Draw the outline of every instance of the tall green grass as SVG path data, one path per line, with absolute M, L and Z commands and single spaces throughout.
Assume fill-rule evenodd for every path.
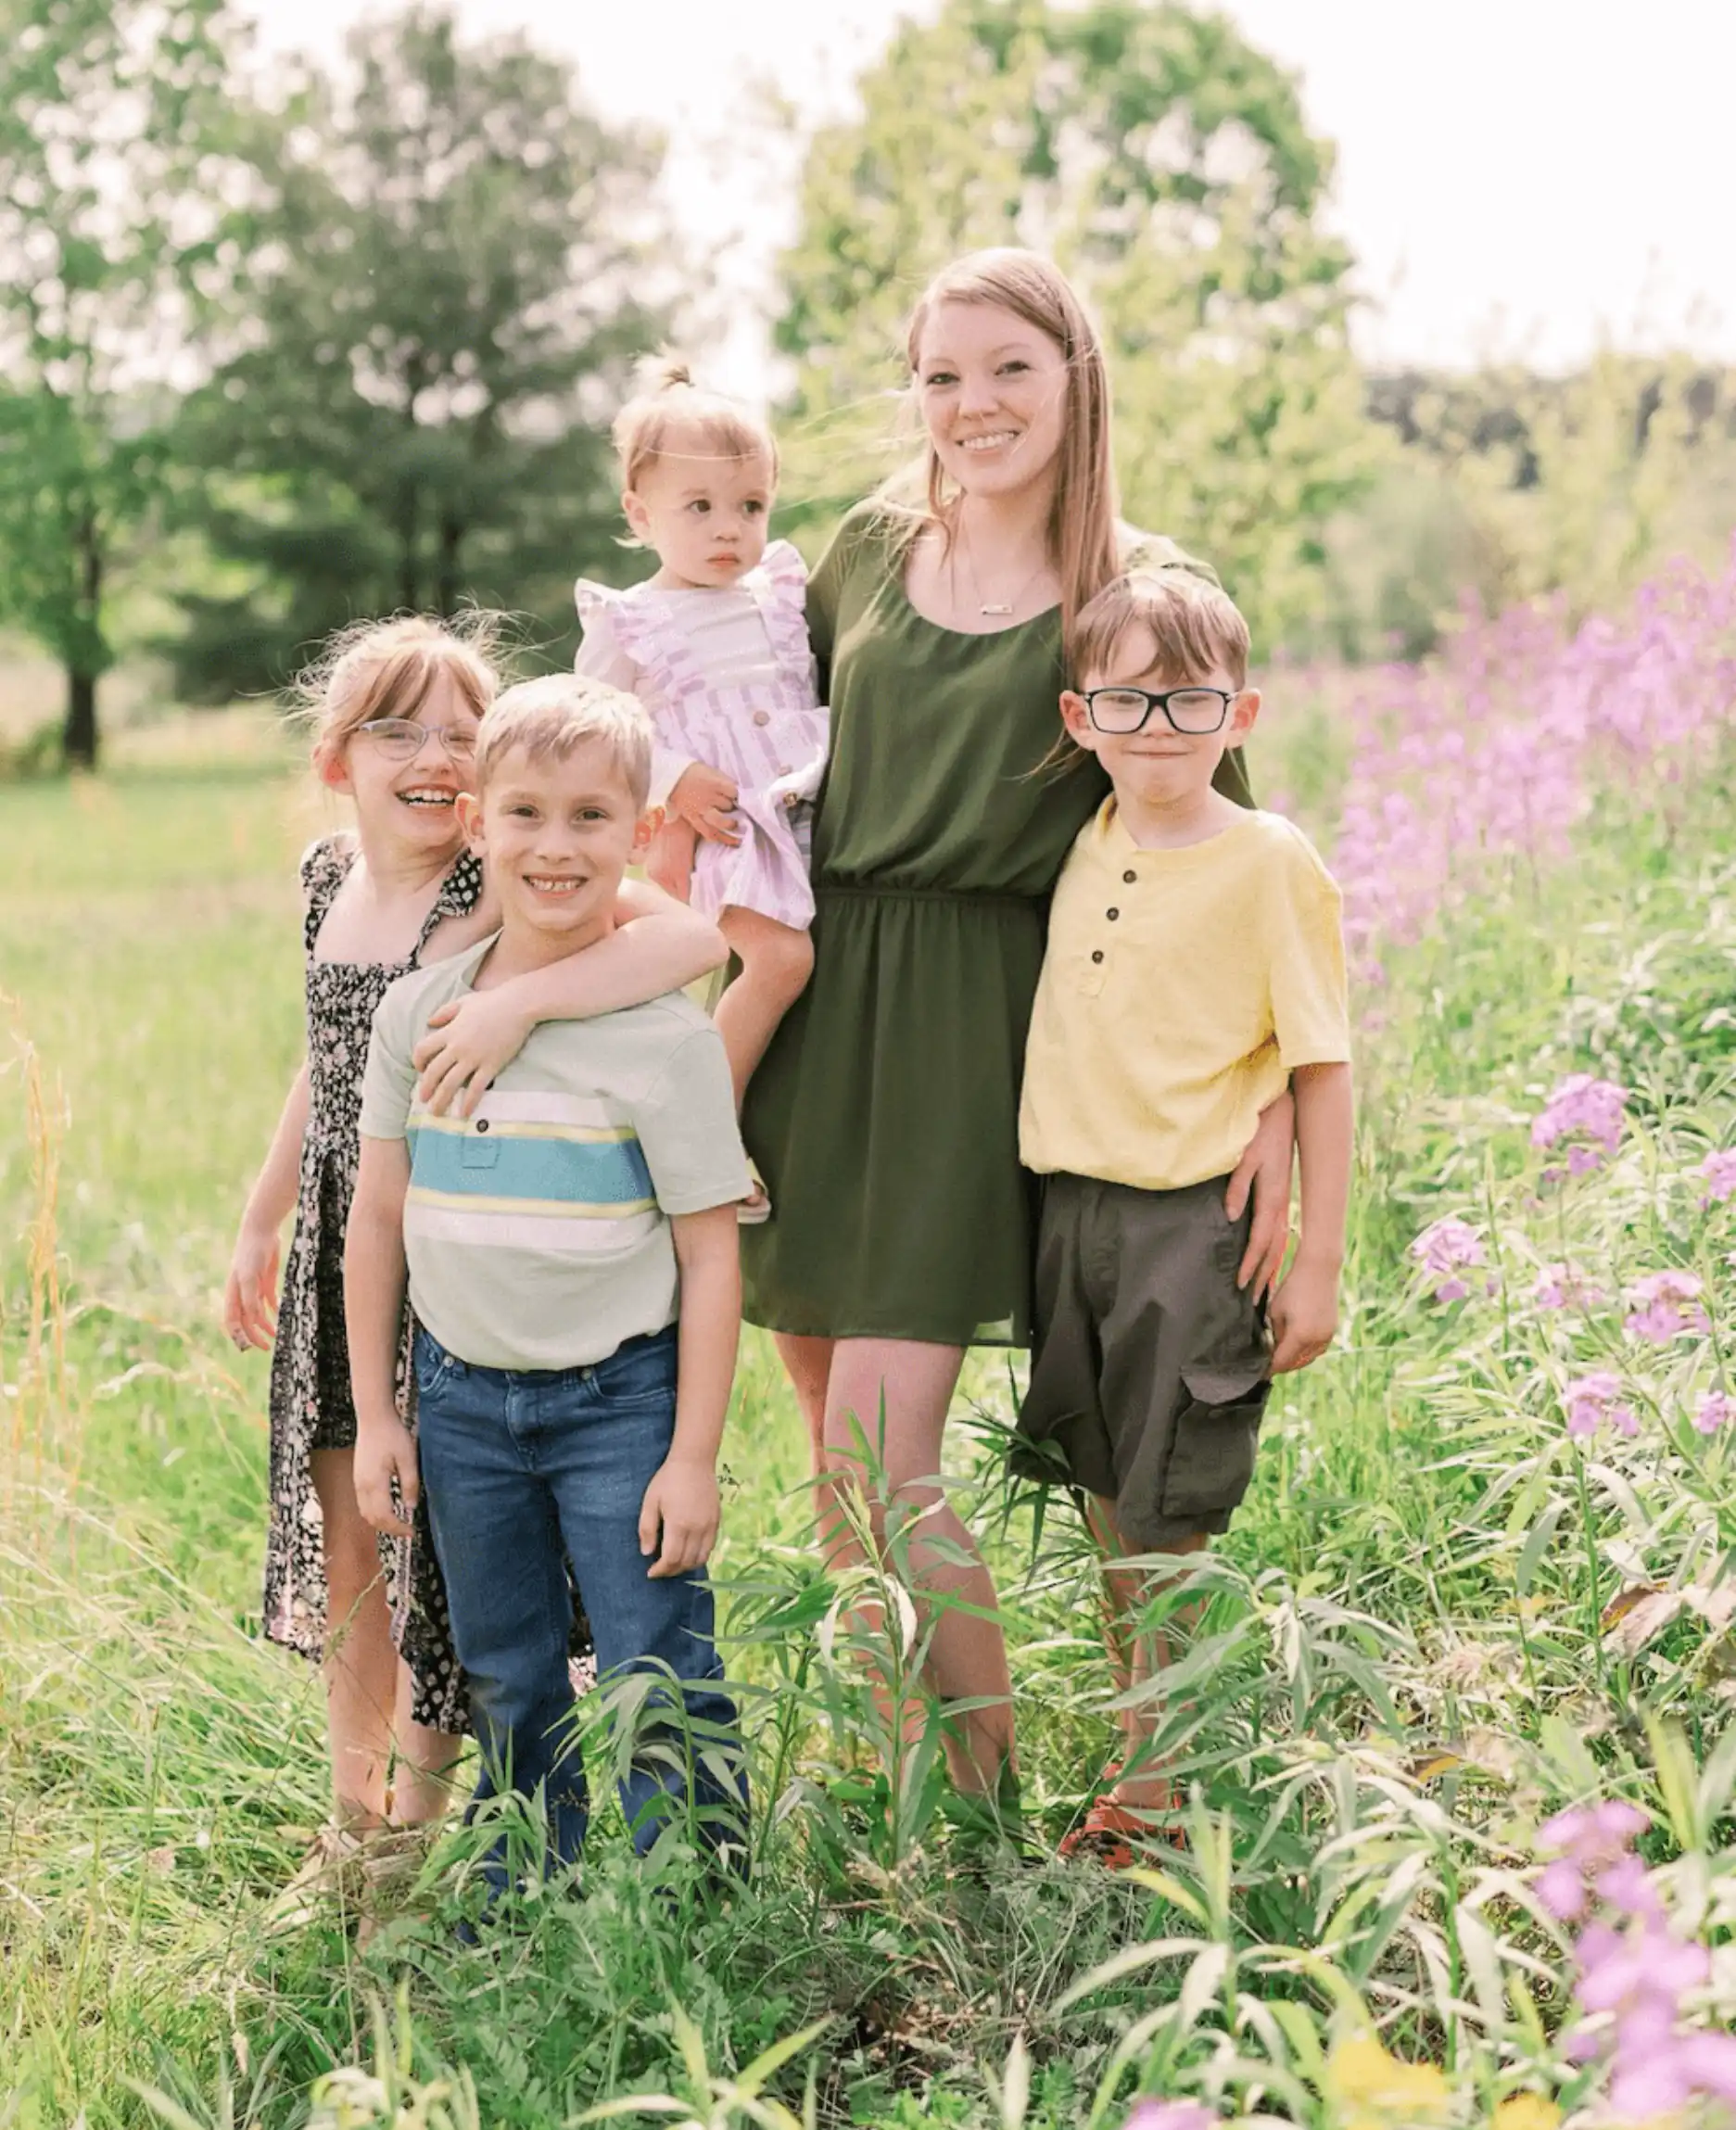
M 1736 1223 L 1680 1182 L 1705 1147 L 1736 1139 L 1728 998 L 1736 940 L 1728 791 L 1704 791 L 1668 830 L 1622 793 L 1572 868 L 1467 904 L 1362 1003 L 1358 1186 L 1340 1345 L 1314 1370 L 1279 1385 L 1248 1507 L 1186 1591 L 1204 1609 L 1161 1711 L 1165 1742 L 1194 1794 L 1187 1847 L 1131 1880 L 1052 1861 L 1052 1848 L 1112 1755 L 1114 1729 L 1083 1549 L 1064 1506 L 1038 1520 L 1000 1475 L 1015 1387 L 1001 1358 L 978 1357 L 961 1392 L 951 1480 L 992 1547 L 1014 1655 L 1030 1852 L 985 1850 L 952 1821 L 932 1730 L 906 1748 L 887 1731 L 847 1646 L 868 1629 L 810 1549 L 801 1432 L 766 1341 L 748 1338 L 727 1448 L 726 1537 L 716 1564 L 754 1743 L 758 1857 L 753 1883 L 716 1901 L 675 1854 L 645 1871 L 603 1816 L 579 1900 L 551 1894 L 475 1953 L 451 1935 L 469 1894 L 461 1835 L 389 1896 L 365 1952 L 343 1889 L 300 1903 L 284 1890 L 324 1802 L 318 1680 L 256 1639 L 265 1446 L 263 1363 L 224 1349 L 215 1310 L 234 1216 L 298 1053 L 296 854 L 309 823 L 273 756 L 246 750 L 71 786 L 0 790 L 0 972 L 14 1001 L 0 1127 L 0 2124 L 555 2124 L 636 2095 L 699 2123 L 1118 2124 L 1136 2092 L 1190 2091 L 1266 2120 L 1350 2122 L 1327 2063 L 1333 2037 L 1372 2020 L 1396 2053 L 1442 2066 L 1451 2122 L 1482 2123 L 1511 2092 L 1582 2093 L 1554 2040 L 1568 2009 L 1566 1941 L 1529 1891 L 1533 1828 L 1556 1804 L 1596 1793 L 1641 1800 L 1702 1932 L 1728 1946 L 1735 1916 L 1728 1737 L 1736 1665 L 1716 1601 L 1736 1533 L 1730 1445 L 1681 1428 L 1668 1355 L 1644 1440 L 1581 1456 L 1561 1434 L 1559 1381 L 1619 1338 L 1619 1319 L 1555 1320 L 1527 1300 L 1536 1261 L 1572 1256 L 1613 1282 L 1662 1262 L 1696 1262 L 1726 1287 Z M 1634 1130 L 1609 1173 L 1565 1194 L 1540 1185 L 1525 1127 L 1557 1072 L 1593 1063 L 1637 1088 Z M 1484 1229 L 1500 1294 L 1433 1304 L 1405 1252 L 1419 1227 L 1451 1211 Z M 1696 1591 L 1643 1640 L 1619 1600 L 1634 1588 Z M 881 1662 L 913 1659 L 925 1622 L 887 1606 Z M 1736 2014 L 1728 1973 L 1711 2016 Z

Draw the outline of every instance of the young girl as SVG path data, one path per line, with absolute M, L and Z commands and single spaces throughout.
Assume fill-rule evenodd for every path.
M 805 620 L 805 566 L 788 542 L 766 543 L 779 463 L 770 433 L 728 399 L 694 388 L 685 369 L 672 364 L 619 414 L 612 433 L 622 468 L 624 511 L 635 539 L 655 552 L 661 566 L 649 581 L 624 592 L 579 579 L 575 593 L 585 633 L 576 667 L 636 694 L 651 713 L 659 741 L 651 798 L 671 813 L 647 863 L 652 878 L 716 919 L 741 969 L 715 1014 L 731 1065 L 738 1104 L 780 1020 L 805 985 L 814 959 L 808 932 L 815 907 L 808 874 L 809 820 L 825 762 L 826 729 Z M 759 1188 L 741 1211 L 745 1222 L 765 1220 L 770 1208 Z
M 483 624 L 463 634 L 424 618 L 362 627 L 339 640 L 309 691 L 317 729 L 311 757 L 321 781 L 354 803 L 356 831 L 316 842 L 302 858 L 308 1050 L 244 1214 L 225 1291 L 224 1327 L 238 1348 L 272 1348 L 270 1516 L 263 1615 L 267 1636 L 324 1665 L 335 1819 L 310 1861 L 336 1861 L 389 1819 L 413 1825 L 437 1814 L 467 1716 L 465 1683 L 454 1657 L 433 1552 L 424 1536 L 379 1549 L 355 1502 L 350 1472 L 356 1432 L 344 1327 L 343 1248 L 358 1157 L 357 1118 L 373 1015 L 389 983 L 424 961 L 461 953 L 497 923 L 478 863 L 464 852 L 453 803 L 471 784 L 475 729 L 497 689 Z M 702 977 L 726 956 L 716 931 L 653 889 L 627 888 L 617 916 L 628 928 L 526 987 L 513 1008 L 523 1021 L 590 1016 L 649 999 Z M 279 1306 L 274 1308 L 281 1224 L 293 1207 L 297 1219 Z

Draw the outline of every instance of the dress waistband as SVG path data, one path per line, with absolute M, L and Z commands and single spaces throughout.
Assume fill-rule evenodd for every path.
M 951 904 L 1038 914 L 1047 907 L 1051 896 L 931 888 L 919 888 L 884 885 L 815 882 L 816 901 L 852 900 Z

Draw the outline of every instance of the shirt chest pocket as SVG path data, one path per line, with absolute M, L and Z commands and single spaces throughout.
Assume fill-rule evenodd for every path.
M 489 1132 L 486 1121 L 478 1123 L 474 1130 L 466 1134 L 460 1143 L 461 1167 L 465 1171 L 492 1169 L 498 1164 L 500 1147 L 498 1138 Z
M 1059 958 L 1059 971 L 1065 991 L 1071 995 L 1092 997 L 1099 995 L 1104 989 L 1109 970 L 1109 949 L 1101 945 L 1072 947 L 1063 952 Z

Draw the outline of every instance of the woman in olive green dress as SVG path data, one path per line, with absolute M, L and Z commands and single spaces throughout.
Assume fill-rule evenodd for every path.
M 943 1426 L 967 1345 L 1028 1342 L 1033 1204 L 1016 1147 L 1023 1046 L 1044 947 L 1047 899 L 1068 848 L 1107 789 L 1094 762 L 1041 771 L 1058 738 L 1063 623 L 1127 562 L 1198 568 L 1169 542 L 1130 537 L 1116 520 L 1106 368 L 1093 327 L 1059 271 L 1032 253 L 978 253 L 940 275 L 918 306 L 908 336 L 913 384 L 928 435 L 926 508 L 872 501 L 849 514 L 811 581 L 808 617 L 832 719 L 832 755 L 814 829 L 816 971 L 750 1084 L 743 1127 L 775 1209 L 767 1225 L 742 1233 L 747 1316 L 774 1331 L 824 1468 L 837 1479 L 851 1467 L 857 1423 L 874 1438 L 883 1411 L 885 1477 L 903 1502 L 930 1505 L 909 1555 L 921 1587 L 955 1593 L 931 1642 L 932 1684 L 944 1701 L 974 1702 L 947 1741 L 955 1782 L 972 1792 L 995 1786 L 1012 1752 L 1010 1686 L 992 1583 L 963 1525 L 938 1496 Z M 1237 1211 L 1252 1179 L 1258 1194 L 1248 1274 L 1269 1282 L 1288 1225 L 1289 1116 L 1272 1113 L 1232 1186 Z

